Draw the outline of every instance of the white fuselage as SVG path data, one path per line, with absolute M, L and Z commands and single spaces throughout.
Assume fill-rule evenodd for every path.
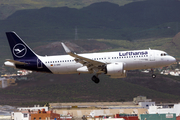
M 94 74 L 91 79 L 93 81 L 98 84 L 100 80 L 99 80 L 98 76 L 99 74 L 103 73 L 107 75 L 111 78 L 125 78 L 127 75 L 127 71 L 130 70 L 140 69 L 155 68 L 167 66 L 172 64 L 177 60 L 173 57 L 168 55 L 166 52 L 158 50 L 144 50 L 122 51 L 110 52 L 94 53 L 78 54 L 71 52 L 71 50 L 63 43 L 61 43 L 65 51 L 68 55 L 50 56 L 40 56 L 35 53 L 16 33 L 12 31 L 13 32 L 6 32 L 6 34 L 10 47 L 14 60 L 8 59 L 5 60 L 7 61 L 3 64 L 6 66 L 14 67 L 20 69 L 32 70 L 33 71 L 50 73 L 57 74 L 62 74 L 85 73 L 92 73 Z M 154 74 L 151 75 L 154 79 L 157 76 Z
M 95 61 L 99 61 L 104 63 L 109 64 L 117 62 L 122 62 L 124 65 L 124 70 L 146 69 L 151 68 L 155 68 L 167 66 L 173 64 L 176 60 L 174 57 L 167 55 L 167 53 L 163 51 L 157 50 L 136 50 L 132 51 L 122 51 L 110 52 L 96 53 L 78 54 L 78 55 L 83 57 L 86 58 L 91 59 Z M 60 55 L 58 56 L 44 56 L 46 57 L 38 56 L 38 57 L 51 72 L 55 74 L 65 74 L 80 73 L 77 69 L 84 66 L 81 63 L 77 62 L 74 59 L 76 58 L 69 56 L 71 55 Z M 42 63 L 41 63 L 36 66 L 40 68 L 41 68 Z

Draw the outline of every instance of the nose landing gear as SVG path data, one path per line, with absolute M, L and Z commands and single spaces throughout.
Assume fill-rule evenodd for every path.
M 151 69 L 152 74 L 152 78 L 156 78 L 156 74 L 155 76 L 154 71 L 155 70 Z
M 152 78 L 156 78 L 156 75 L 154 74 L 152 74 Z

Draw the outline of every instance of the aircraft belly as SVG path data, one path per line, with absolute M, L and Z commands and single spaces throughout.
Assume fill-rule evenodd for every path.
M 153 68 L 151 67 L 155 66 L 155 62 L 143 61 L 133 61 L 135 62 L 127 63 L 125 65 L 125 70 L 133 70 L 140 69 L 144 69 Z
M 162 67 L 167 66 L 167 63 L 164 61 L 156 61 L 157 67 Z
M 142 62 L 138 61 L 140 62 L 135 62 L 133 63 L 137 65 L 132 66 L 137 69 L 142 69 L 155 68 L 167 66 L 167 63 L 163 61 L 140 61 Z
M 68 74 L 77 73 L 77 68 L 80 67 L 80 64 L 70 64 L 66 65 L 65 63 L 65 65 L 61 64 L 59 65 L 53 64 L 53 66 L 50 66 L 49 69 L 55 74 Z
M 128 66 L 124 68 L 127 70 L 133 70 L 141 68 L 139 69 L 145 69 L 143 68 L 147 66 L 144 62 L 140 61 L 136 61 L 132 63 L 127 65 Z

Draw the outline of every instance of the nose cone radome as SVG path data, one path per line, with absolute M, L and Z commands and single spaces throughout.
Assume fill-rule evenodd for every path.
M 176 62 L 176 60 L 173 56 L 172 58 L 173 60 L 171 61 Z
M 169 59 L 169 60 L 172 64 L 176 62 L 176 59 L 175 58 L 171 56 Z

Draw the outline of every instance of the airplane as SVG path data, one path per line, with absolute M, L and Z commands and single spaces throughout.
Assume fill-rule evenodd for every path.
M 149 49 L 141 50 L 119 51 L 111 52 L 91 53 L 77 54 L 73 52 L 63 43 L 61 44 L 68 55 L 43 56 L 37 55 L 19 36 L 13 31 L 11 32 L 6 32 L 6 34 L 10 47 L 14 60 L 8 59 L 6 59 L 5 66 L 8 66 L 20 69 L 33 70 L 31 71 L 45 72 L 55 74 L 72 74 L 89 73 L 94 74 L 91 79 L 96 83 L 100 82 L 98 75 L 103 74 L 110 76 L 110 78 L 125 78 L 127 75 L 127 71 L 130 70 L 155 68 L 167 66 L 172 64 L 177 61 L 176 60 L 175 58 L 169 55 L 165 52 L 160 50 L 155 50 Z M 155 79 L 156 75 L 152 73 L 152 77 Z

